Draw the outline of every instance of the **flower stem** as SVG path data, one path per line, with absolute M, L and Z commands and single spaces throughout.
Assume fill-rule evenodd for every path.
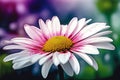
M 105 15 L 106 19 L 107 22 L 110 27 L 111 25 L 111 30 L 112 28 L 112 20 L 111 22 L 112 15 Z
M 59 76 L 59 80 L 64 80 L 64 73 L 62 68 L 59 64 L 58 68 Z
M 110 15 L 106 15 L 106 19 L 109 26 L 110 24 L 110 30 L 113 31 L 114 31 L 112 24 L 112 14 Z M 119 60 L 118 56 L 114 54 L 111 54 L 113 59 L 117 66 L 117 64 L 119 64 L 118 60 Z M 115 51 L 117 51 L 117 47 L 116 46 L 116 50 L 114 50 L 109 52 L 114 53 L 118 53 Z M 110 37 L 113 38 L 113 37 L 112 33 Z M 115 41 L 115 40 L 114 39 L 114 41 Z

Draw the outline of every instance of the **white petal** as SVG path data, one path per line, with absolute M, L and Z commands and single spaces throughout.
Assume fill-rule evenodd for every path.
M 61 25 L 62 30 L 61 31 L 61 36 L 65 36 L 65 34 L 67 30 L 67 25 Z
M 93 35 L 102 30 L 105 29 L 109 28 L 109 26 L 105 26 L 105 23 L 96 23 L 96 25 L 90 25 L 86 26 L 83 30 L 82 29 L 80 33 L 81 35 L 81 40 L 88 37 Z
M 97 48 L 103 49 L 114 50 L 115 48 L 112 44 L 108 43 L 93 43 L 95 44 L 91 44 L 93 45 Z
M 104 32 L 100 32 L 90 37 L 98 37 L 110 34 L 113 32 L 111 31 L 102 31 Z
M 52 53 L 48 55 L 47 55 L 41 59 L 39 60 L 39 64 L 42 65 L 43 64 L 50 59 L 53 54 Z
M 85 20 L 87 19 L 83 18 L 79 20 L 78 23 L 77 32 L 76 30 L 77 34 L 86 24 L 86 21 Z
M 49 35 L 49 31 L 47 27 L 47 26 L 42 19 L 39 19 L 39 25 L 42 31 L 42 32 L 47 39 L 51 37 Z
M 46 24 L 48 28 L 50 35 L 49 33 L 50 37 L 53 37 L 53 33 L 52 26 L 52 22 L 50 20 L 46 20 Z
M 22 56 L 13 60 L 12 63 L 17 63 L 22 61 L 29 60 L 30 61 L 32 56 L 34 55 L 30 55 L 28 56 Z
M 67 63 L 71 55 L 71 53 L 69 52 L 65 53 L 59 53 L 58 57 L 59 61 L 63 64 Z
M 40 37 L 36 40 L 39 41 L 37 42 L 44 43 L 45 39 L 46 40 L 42 32 L 43 31 L 38 28 L 33 26 L 32 28 L 34 28 L 36 32 L 39 36 Z
M 35 63 L 32 63 L 29 59 L 27 60 L 16 63 L 14 63 L 13 68 L 14 69 L 20 69 L 31 65 Z
M 60 64 L 60 60 L 59 62 L 58 57 L 59 52 L 55 52 L 53 55 L 53 57 L 52 57 L 54 65 L 57 66 Z
M 94 37 L 90 38 L 84 40 L 77 43 L 75 44 L 83 44 L 86 43 L 84 44 L 96 43 L 106 42 L 110 42 L 114 41 L 110 38 L 106 37 L 95 37 L 93 38 Z
M 98 65 L 96 61 L 95 61 L 93 57 L 89 56 L 92 60 L 93 62 L 92 68 L 93 67 L 97 72 L 98 69 Z
M 93 65 L 93 61 L 92 60 L 87 54 L 78 52 L 72 51 L 72 52 L 76 54 L 86 61 L 88 64 L 92 66 Z
M 1 42 L 0 43 L 4 45 L 10 44 L 14 43 L 10 40 L 1 40 Z
M 15 37 L 17 38 L 13 38 L 10 40 L 16 43 L 18 42 L 19 44 L 19 42 L 27 44 L 31 44 L 34 43 L 34 40 L 28 38 L 20 37 Z
M 73 76 L 74 73 L 72 68 L 69 62 L 65 63 L 67 64 L 61 64 L 62 67 L 66 74 L 70 76 Z
M 89 31 L 90 30 L 98 28 L 99 30 L 98 26 L 99 27 L 102 26 L 100 29 L 102 29 L 106 28 L 105 24 L 106 26 L 106 23 L 93 23 L 92 24 L 85 26 L 81 31 L 81 33 L 85 34 L 84 33 Z
M 41 54 L 43 55 L 37 54 L 33 54 L 35 55 L 25 55 L 20 57 L 13 60 L 12 63 L 15 63 L 27 60 L 31 61 L 33 63 L 37 62 L 38 60 L 47 55 L 48 54 Z
M 71 38 L 75 35 L 80 32 L 80 31 L 86 24 L 85 20 L 87 19 L 83 18 L 79 20 L 78 23 L 76 30 L 74 32 L 72 37 Z
M 40 37 L 36 31 L 36 29 L 32 26 L 30 26 L 26 24 L 24 27 L 25 30 L 29 37 L 30 37 L 35 40 L 40 40 Z
M 86 22 L 86 24 L 90 22 L 92 19 L 88 19 Z
M 27 38 L 18 37 L 16 38 L 11 39 L 12 42 L 20 45 L 28 45 L 41 47 L 41 44 L 38 42 L 34 40 Z
M 41 30 L 45 27 L 46 27 L 46 25 L 42 19 L 39 19 L 39 26 Z
M 80 68 L 79 62 L 78 61 L 74 55 L 72 55 L 69 61 L 71 65 L 72 68 L 76 74 L 79 74 Z
M 99 54 L 99 52 L 97 48 L 91 45 L 86 45 L 82 46 L 78 48 L 76 48 L 76 51 L 82 52 L 82 53 L 95 54 Z
M 60 22 L 57 16 L 54 16 L 52 19 L 52 23 L 53 33 L 55 37 L 57 35 L 60 34 L 61 27 L 60 26 Z
M 73 32 L 77 26 L 78 20 L 77 22 L 77 17 L 74 17 L 70 22 L 68 25 L 66 33 L 66 36 L 69 37 Z
M 46 78 L 50 69 L 50 67 L 51 67 L 53 62 L 52 61 L 51 59 L 45 63 L 42 67 L 41 73 L 42 73 L 43 78 Z
M 3 48 L 4 50 L 17 49 L 26 49 L 26 48 L 19 45 L 8 45 Z
M 22 56 L 26 55 L 26 51 L 22 51 L 17 53 L 16 53 L 8 55 L 8 56 L 3 59 L 4 62 L 6 62 L 17 58 Z
M 49 53 L 46 53 L 42 54 L 37 54 L 32 57 L 31 61 L 34 62 L 35 62 L 47 55 Z

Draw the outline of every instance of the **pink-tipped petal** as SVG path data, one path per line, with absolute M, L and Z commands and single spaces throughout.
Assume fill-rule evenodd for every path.
M 49 36 L 52 37 L 53 37 L 53 33 L 52 26 L 52 22 L 48 19 L 47 21 L 46 19 L 46 24 L 49 31 Z
M 25 26 L 24 24 L 24 28 L 29 37 L 35 40 L 40 40 L 40 37 L 36 31 L 36 29 L 32 26 L 30 26 L 26 24 Z
M 74 38 L 72 37 L 76 36 L 76 34 L 80 32 L 80 31 L 86 24 L 85 20 L 87 19 L 83 18 L 79 20 L 77 26 L 72 35 L 70 38 Z
M 81 39 L 83 39 L 95 34 L 100 31 L 106 29 L 110 27 L 108 26 L 104 26 L 107 24 L 103 23 L 99 23 L 95 26 L 89 26 L 91 25 L 86 26 L 83 30 L 81 30 L 80 34 L 81 32 Z
M 84 39 L 88 38 L 93 35 L 102 30 L 109 28 L 109 26 L 104 26 L 107 24 L 103 23 L 95 23 L 91 24 L 82 29 L 76 36 L 77 37 L 74 37 L 73 41 L 76 42 L 77 42 Z M 77 39 L 76 40 L 76 38 L 77 38 Z M 75 40 L 74 41 L 74 39 L 75 39 Z
M 45 38 L 49 39 L 50 38 L 49 34 L 50 34 L 48 29 L 47 26 L 42 19 L 39 19 L 39 25 L 41 29 L 43 34 L 44 34 Z
M 10 40 L 16 44 L 21 44 L 34 46 L 42 47 L 42 45 L 38 42 L 34 40 L 27 38 L 17 37 L 19 38 L 14 38 Z
M 78 23 L 78 21 L 76 17 L 74 17 L 70 22 L 68 25 L 67 30 L 65 35 L 68 37 L 72 36 L 72 34 L 76 28 Z
M 57 16 L 54 16 L 52 19 L 52 24 L 53 32 L 54 36 L 56 36 L 60 34 L 61 26 L 60 27 L 60 22 Z
M 108 43 L 114 41 L 110 38 L 106 37 L 92 37 L 87 39 L 86 39 L 76 43 L 74 43 L 74 47 L 77 46 L 81 46 L 89 44 L 98 43 L 102 43 L 107 42 Z
M 81 32 L 83 35 L 85 31 L 86 32 L 90 30 L 95 28 L 95 29 L 101 26 L 103 26 L 105 27 L 106 23 L 93 23 L 89 25 L 86 25 L 81 31 Z M 103 28 L 104 27 L 102 27 L 102 28 Z
M 73 50 L 83 53 L 94 54 L 99 54 L 99 53 L 98 49 L 94 46 L 90 45 L 85 45 L 81 47 L 74 47 Z
M 36 40 L 43 44 L 46 40 L 44 34 L 41 32 L 43 31 L 38 28 L 33 26 L 32 28 L 34 28 L 36 32 L 39 36 L 38 40 Z

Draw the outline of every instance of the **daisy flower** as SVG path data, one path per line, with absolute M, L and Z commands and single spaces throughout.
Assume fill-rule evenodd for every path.
M 5 62 L 12 60 L 13 66 L 14 69 L 18 69 L 26 67 L 31 65 L 37 62 L 38 61 L 41 66 L 42 64 L 42 67 L 41 72 L 43 77 L 46 78 L 52 65 L 58 66 L 58 65 L 62 67 L 62 68 L 66 73 L 67 75 L 72 76 L 75 74 L 79 74 L 80 70 L 80 65 L 76 57 L 77 55 L 81 57 L 84 60 L 91 66 L 96 70 L 98 69 L 98 66 L 96 62 L 90 55 L 95 55 L 99 54 L 98 48 L 103 49 L 114 50 L 114 47 L 110 42 L 114 41 L 110 38 L 104 36 L 111 33 L 111 31 L 105 29 L 111 28 L 109 27 L 111 26 L 107 26 L 106 23 L 93 23 L 89 25 L 86 24 L 91 21 L 89 20 L 85 20 L 87 19 L 83 18 L 79 20 L 75 17 L 70 21 L 68 25 L 61 25 L 59 20 L 58 17 L 54 16 L 52 19 L 52 20 L 47 19 L 45 23 L 41 18 L 39 21 L 40 28 L 39 28 L 32 26 L 26 24 L 24 27 L 25 31 L 30 38 L 19 37 L 11 39 L 9 42 L 12 43 L 4 47 L 3 49 L 7 50 L 16 49 L 20 49 L 21 51 L 7 56 L 4 59 Z

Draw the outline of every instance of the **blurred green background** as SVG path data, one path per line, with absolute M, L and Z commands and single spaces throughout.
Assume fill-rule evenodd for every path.
M 118 0 L 0 0 L 0 80 L 44 80 L 41 75 L 41 71 L 40 73 L 41 67 L 37 63 L 29 67 L 23 69 L 17 70 L 16 71 L 12 69 L 12 63 L 10 62 L 6 62 L 8 63 L 3 62 L 3 58 L 12 52 L 13 51 L 5 51 L 1 48 L 6 45 L 5 44 L 4 40 L 8 40 L 14 37 L 22 36 L 26 36 L 25 31 L 24 33 L 23 25 L 27 23 L 28 24 L 34 25 L 38 27 L 38 19 L 41 18 L 45 20 L 49 18 L 51 19 L 54 16 L 58 16 L 60 19 L 62 24 L 66 24 L 74 17 L 78 17 L 79 19 L 84 18 L 88 19 L 92 19 L 91 23 L 94 22 L 106 22 L 108 26 L 109 25 L 111 26 L 110 30 L 114 32 L 110 35 L 107 36 L 111 37 L 114 41 L 113 44 L 115 45 L 116 49 L 113 51 L 104 50 L 100 50 L 100 54 L 96 56 L 93 56 L 97 62 L 99 67 L 98 71 L 96 71 L 90 66 L 81 59 L 79 59 L 79 61 L 81 65 L 81 70 L 79 74 L 80 75 L 75 75 L 72 77 L 70 77 L 65 74 L 65 80 L 120 80 L 119 75 L 120 77 L 120 1 Z M 57 70 L 53 68 L 50 72 L 47 79 L 45 80 L 58 80 Z

